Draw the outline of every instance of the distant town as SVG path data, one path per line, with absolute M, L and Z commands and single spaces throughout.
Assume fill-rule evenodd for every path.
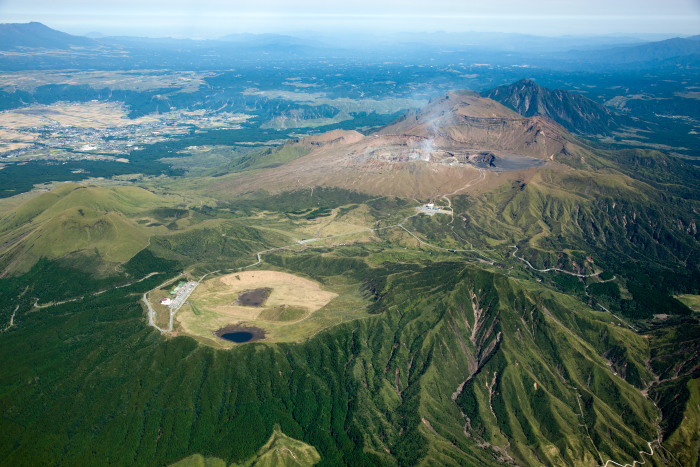
M 128 163 L 126 156 L 146 145 L 164 141 L 176 136 L 207 129 L 240 129 L 242 123 L 249 119 L 249 115 L 223 112 L 219 113 L 207 113 L 203 111 L 179 111 L 172 108 L 166 113 L 131 119 L 126 118 L 126 110 L 119 105 L 94 102 L 84 103 L 60 103 L 48 106 L 38 106 L 0 112 L 0 133 L 3 137 L 0 146 L 0 162 L 18 162 L 34 160 L 111 160 Z

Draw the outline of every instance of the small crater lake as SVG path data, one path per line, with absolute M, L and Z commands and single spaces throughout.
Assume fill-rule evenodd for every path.
M 250 332 L 244 331 L 240 331 L 236 332 L 231 332 L 222 334 L 218 337 L 236 343 L 242 343 L 250 341 L 254 338 L 254 334 Z
M 216 331 L 213 334 L 218 337 L 227 341 L 239 344 L 253 341 L 257 341 L 265 339 L 265 332 L 262 328 L 238 324 L 234 325 L 230 325 Z

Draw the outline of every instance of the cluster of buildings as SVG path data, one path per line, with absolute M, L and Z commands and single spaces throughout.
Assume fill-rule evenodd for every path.
M 189 282 L 180 281 L 177 285 L 172 288 L 169 293 L 170 297 L 163 298 L 160 302 L 163 305 L 177 310 L 187 299 L 197 286 L 199 284 L 194 281 L 187 281 Z
M 431 216 L 435 214 L 452 214 L 452 211 L 435 205 L 435 204 L 431 202 L 424 205 L 417 207 L 416 210 L 420 213 L 425 214 Z
M 71 159 L 80 160 L 91 154 L 80 154 L 94 152 L 121 155 L 129 154 L 131 151 L 141 149 L 136 145 L 145 145 L 163 141 L 175 135 L 187 134 L 190 130 L 189 125 L 196 125 L 199 129 L 218 128 L 241 129 L 240 123 L 251 117 L 247 115 L 223 113 L 212 115 L 206 114 L 202 115 L 176 112 L 158 115 L 156 119 L 150 119 L 129 125 L 98 128 L 64 125 L 57 121 L 52 121 L 44 126 L 12 128 L 12 130 L 28 136 L 23 142 L 32 142 L 27 146 L 0 154 L 0 161 L 19 158 L 30 159 L 35 155 L 42 159 L 51 158 L 50 149 L 61 149 L 70 151 L 61 154 L 61 159 Z
M 185 281 L 180 281 L 177 285 L 172 288 L 169 293 L 172 296 L 161 299 L 161 304 L 169 307 L 172 303 L 174 298 L 184 289 L 187 284 Z
M 164 140 L 165 133 L 161 134 L 148 130 L 142 125 L 131 125 L 124 127 L 116 127 L 101 129 L 74 127 L 68 127 L 57 124 L 53 124 L 40 128 L 35 127 L 16 130 L 34 137 L 34 142 L 30 146 L 10 151 L 0 155 L 0 159 L 30 158 L 35 155 L 39 155 L 44 160 L 51 150 L 62 149 L 70 151 L 76 151 L 76 153 L 67 152 L 61 154 L 61 159 L 85 159 L 93 151 L 101 153 L 118 154 L 127 154 L 131 151 L 138 148 L 135 144 L 152 143 Z

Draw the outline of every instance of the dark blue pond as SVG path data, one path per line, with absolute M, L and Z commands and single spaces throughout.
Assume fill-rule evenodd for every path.
M 222 334 L 221 333 L 220 337 L 226 340 L 231 341 L 235 343 L 242 343 L 250 341 L 254 337 L 254 333 L 243 331 L 239 331 L 237 332 L 233 332 Z

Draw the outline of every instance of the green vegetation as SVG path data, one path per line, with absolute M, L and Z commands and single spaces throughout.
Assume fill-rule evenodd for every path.
M 0 254 L 5 277 L 0 278 L 0 369 L 0 402 L 6 409 L 0 425 L 0 455 L 10 465 L 266 465 L 553 465 L 582 466 L 637 462 L 661 429 L 663 446 L 647 463 L 661 466 L 673 457 L 696 463 L 696 428 L 698 321 L 691 309 L 697 294 L 699 254 L 694 199 L 682 196 L 683 189 L 670 188 L 658 202 L 660 179 L 636 179 L 595 154 L 577 170 L 541 169 L 527 182 L 517 182 L 482 195 L 452 197 L 455 216 L 412 216 L 414 203 L 324 187 L 275 195 L 251 192 L 243 198 L 165 195 L 136 188 L 81 188 L 70 184 L 4 208 L 0 230 L 4 250 Z M 140 301 L 143 294 L 186 272 L 191 278 L 260 272 L 264 270 L 312 279 L 339 295 L 311 313 L 301 305 L 271 306 L 244 323 L 265 328 L 267 340 L 226 347 L 205 340 L 211 336 L 187 337 L 186 320 L 178 321 L 173 335 L 163 335 L 148 326 Z M 210 318 L 211 306 L 230 305 L 229 296 L 194 296 L 179 313 L 200 324 Z M 686 183 L 675 171 L 666 181 Z M 267 163 L 281 155 L 271 150 Z
M 326 207 L 322 207 L 312 210 L 311 212 L 304 216 L 304 218 L 308 220 L 312 220 L 321 217 L 327 217 L 331 215 L 331 209 Z
M 13 164 L 5 166 L 0 172 L 0 198 L 9 197 L 32 190 L 34 186 L 54 181 L 79 181 L 84 179 L 88 176 L 95 177 L 107 177 L 138 174 L 158 176 L 165 173 L 170 176 L 182 175 L 182 170 L 172 169 L 167 165 L 158 161 L 147 161 L 125 164 L 118 162 L 94 160 L 96 161 L 71 161 L 59 164 L 51 164 L 40 161 L 31 161 L 21 164 Z
M 537 269 L 557 268 L 579 274 L 591 274 L 603 271 L 608 280 L 615 276 L 620 280 L 585 288 L 586 283 L 600 282 L 595 277 L 582 281 L 574 276 L 552 273 L 537 274 L 540 278 L 556 288 L 584 299 L 587 293 L 606 307 L 632 319 L 647 319 L 658 313 L 686 314 L 690 311 L 672 296 L 682 291 L 694 291 L 700 281 L 700 253 L 698 232 L 692 228 L 696 221 L 692 212 L 698 207 L 695 201 L 667 195 L 663 203 L 659 202 L 655 190 L 648 185 L 621 174 L 549 171 L 543 169 L 527 184 L 515 183 L 479 197 L 461 197 L 453 201 L 456 211 L 464 213 L 452 223 L 448 220 L 414 218 L 412 225 L 428 237 L 438 239 L 445 248 L 468 244 L 485 251 L 496 249 L 505 258 L 525 266 L 515 256 L 526 259 Z
M 7 211 L 1 213 L 0 241 L 4 242 L 1 251 L 0 267 L 7 273 L 25 272 L 41 258 L 55 259 L 87 255 L 98 258 L 97 267 L 102 263 L 118 265 L 127 261 L 148 245 L 150 236 L 159 231 L 141 223 L 136 222 L 134 218 L 148 215 L 149 209 L 182 201 L 179 196 L 161 196 L 140 188 L 132 187 L 118 187 L 112 188 L 88 187 L 72 184 L 63 184 L 54 190 L 34 197 Z
M 303 156 L 309 153 L 311 148 L 299 144 L 289 143 L 277 148 L 269 148 L 256 153 L 251 154 L 236 161 L 227 168 L 226 172 L 246 170 L 251 170 L 267 168 L 278 166 Z
M 365 194 L 334 188 L 326 188 L 322 187 L 311 190 L 302 190 L 272 195 L 263 194 L 254 198 L 234 201 L 229 205 L 230 209 L 243 209 L 244 207 L 279 212 L 288 212 L 293 213 L 300 212 L 308 212 L 313 209 L 322 208 L 329 208 L 331 209 L 353 203 L 360 203 L 367 202 L 373 198 Z
M 320 461 L 320 457 L 316 449 L 302 442 L 289 437 L 282 433 L 279 426 L 275 426 L 273 433 L 267 443 L 257 452 L 255 456 L 245 462 L 232 464 L 231 467 L 310 467 L 315 465 Z M 226 467 L 226 463 L 220 459 L 211 457 L 205 458 L 198 453 L 169 466 L 171 467 Z
M 578 427 L 582 417 L 592 417 L 589 428 L 599 449 L 607 455 L 632 461 L 632 451 L 653 435 L 654 408 L 632 385 L 610 373 L 602 355 L 612 344 L 631 349 L 624 364 L 635 367 L 645 380 L 650 377 L 644 366 L 644 339 L 609 323 L 606 314 L 594 312 L 573 299 L 540 289 L 536 283 L 519 281 L 454 262 L 410 266 L 388 265 L 381 269 L 364 271 L 369 284 L 383 280 L 374 316 L 337 326 L 301 344 L 248 344 L 229 351 L 212 350 L 184 337 L 165 339 L 147 326 L 135 296 L 159 283 L 153 280 L 80 301 L 21 315 L 21 325 L 3 334 L 0 360 L 13 363 L 0 379 L 0 400 L 8 409 L 0 449 L 14 465 L 29 465 L 50 457 L 64 464 L 114 462 L 172 463 L 194 452 L 206 452 L 231 462 L 244 462 L 257 453 L 277 423 L 285 433 L 318 449 L 322 465 L 414 464 L 423 458 L 446 464 L 456 463 L 466 451 L 475 463 L 498 465 L 490 453 L 476 446 L 484 440 L 501 447 L 505 436 L 512 432 L 521 412 L 532 414 L 532 436 L 542 436 L 560 450 L 555 456 L 547 446 L 537 447 L 513 431 L 510 454 L 524 463 L 545 453 L 554 463 L 591 457 L 594 448 Z M 345 267 L 339 258 L 295 260 L 291 253 L 286 264 L 319 280 L 331 280 L 333 271 Z M 593 405 L 584 415 L 577 412 L 576 390 Z M 491 406 L 498 420 L 491 424 L 488 394 L 495 372 L 497 385 Z M 475 438 L 461 435 L 465 422 L 460 409 L 471 419 Z M 476 370 L 472 385 L 464 385 L 455 405 L 450 396 Z M 552 420 L 541 409 L 555 406 L 558 415 Z M 199 391 L 182 391 L 183 385 L 204 388 Z M 36 433 L 54 433 L 37 443 Z M 470 327 L 480 329 L 472 345 Z M 474 404 L 464 399 L 468 391 L 476 396 Z M 44 333 L 60 324 L 60 333 Z M 40 353 L 42 366 L 31 363 Z M 540 390 L 545 397 L 545 405 L 536 397 Z
M 700 295 L 683 294 L 685 295 L 680 295 L 676 297 L 677 299 L 689 308 L 696 312 L 700 312 Z
M 670 451 L 675 453 L 678 462 L 683 465 L 697 465 L 700 461 L 700 445 L 699 440 L 700 426 L 698 422 L 700 419 L 700 379 L 697 378 L 687 381 L 687 390 L 689 394 L 688 400 L 682 421 L 678 427 L 669 438 L 667 443 Z
M 263 310 L 258 316 L 258 320 L 271 321 L 278 321 L 282 322 L 295 321 L 302 318 L 310 313 L 308 310 L 301 308 L 282 305 L 278 307 Z
M 170 467 L 227 467 L 227 464 L 222 460 L 217 458 L 211 457 L 206 458 L 199 454 L 194 454 L 171 465 Z
M 239 465 L 242 467 L 276 467 L 274 466 L 292 467 L 296 466 L 303 467 L 309 467 L 315 465 L 322 459 L 314 447 L 289 437 L 282 433 L 279 426 L 275 426 L 273 433 L 267 443 L 257 452 L 255 457 Z

